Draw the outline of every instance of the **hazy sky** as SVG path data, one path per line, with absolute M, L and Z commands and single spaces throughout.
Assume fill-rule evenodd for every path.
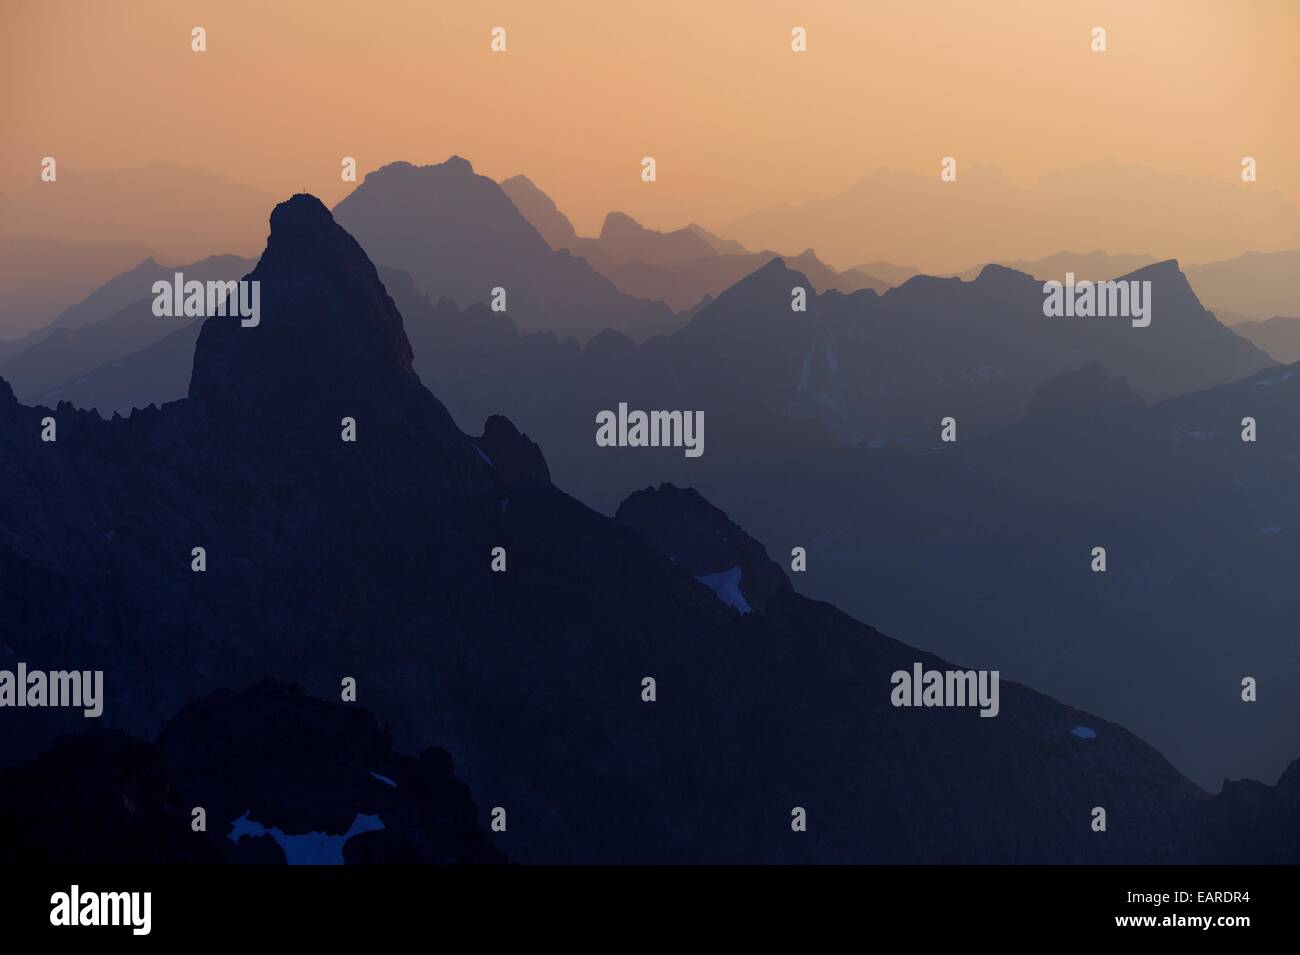
M 622 209 L 654 228 L 677 227 L 692 219 L 717 228 L 763 205 L 833 194 L 879 166 L 937 174 L 940 156 L 995 166 L 1020 185 L 1060 167 L 1106 158 L 1237 183 L 1242 155 L 1258 158 L 1260 186 L 1300 203 L 1300 135 L 1295 96 L 1300 87 L 1300 2 L 1274 2 L 925 2 L 709 0 L 465 2 L 442 0 L 150 2 L 3 2 L 0 14 L 0 193 L 38 178 L 40 157 L 53 154 L 64 167 L 118 167 L 165 161 L 205 166 L 282 196 L 305 188 L 332 204 L 350 188 L 339 180 L 340 157 L 355 155 L 362 172 L 394 159 L 436 163 L 456 152 L 497 180 L 523 171 L 553 197 L 582 233 L 594 233 L 607 210 Z M 1108 53 L 1090 52 L 1090 29 L 1108 30 Z M 507 53 L 489 51 L 493 26 L 507 28 Z M 658 182 L 640 181 L 643 155 L 657 159 Z M 807 29 L 808 53 L 790 51 L 790 30 Z M 190 30 L 206 27 L 208 52 L 191 52 Z

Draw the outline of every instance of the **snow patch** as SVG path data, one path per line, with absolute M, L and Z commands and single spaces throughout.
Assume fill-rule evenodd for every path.
M 752 609 L 745 599 L 740 589 L 740 584 L 742 577 L 742 570 L 737 566 L 728 570 L 713 574 L 695 577 L 697 581 L 712 589 L 723 602 L 744 614 L 750 613 Z
M 1097 735 L 1094 729 L 1080 725 L 1075 727 L 1070 731 L 1072 735 L 1081 739 L 1095 739 Z
M 247 810 L 239 819 L 233 821 L 229 837 L 232 842 L 237 843 L 245 836 L 255 837 L 270 834 L 284 852 L 288 865 L 344 865 L 343 846 L 351 837 L 365 832 L 381 830 L 385 828 L 378 816 L 358 813 L 348 831 L 340 836 L 318 832 L 290 835 L 275 827 L 269 828 L 248 818 L 251 810 Z

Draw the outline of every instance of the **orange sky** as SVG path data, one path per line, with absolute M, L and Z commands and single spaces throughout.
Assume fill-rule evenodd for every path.
M 1299 2 L 1274 2 L 867 2 L 544 0 L 509 2 L 265 0 L 94 2 L 4 0 L 0 13 L 0 193 L 38 177 L 41 156 L 55 155 L 63 165 L 104 168 L 168 161 L 205 166 L 282 196 L 306 188 L 332 204 L 350 188 L 338 179 L 340 157 L 356 155 L 362 172 L 394 159 L 433 163 L 458 152 L 495 179 L 524 172 L 550 194 L 583 233 L 594 233 L 607 210 L 622 209 L 652 227 L 672 228 L 693 220 L 718 228 L 764 204 L 831 195 L 878 166 L 936 174 L 939 156 L 992 165 L 1022 185 L 1060 167 L 1108 157 L 1179 173 L 1238 182 L 1241 156 L 1257 157 L 1261 186 L 1300 204 Z M 1091 53 L 1088 32 L 1098 24 L 1108 29 L 1109 52 Z M 641 183 L 640 158 L 657 157 L 659 182 Z M 509 52 L 489 52 L 489 30 L 507 28 Z M 190 52 L 190 28 L 208 30 L 208 53 Z M 808 53 L 790 52 L 790 29 L 808 30 Z

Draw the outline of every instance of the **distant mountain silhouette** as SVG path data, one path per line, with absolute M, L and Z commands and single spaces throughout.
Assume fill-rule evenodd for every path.
M 84 169 L 60 162 L 56 182 L 36 182 L 12 193 L 7 215 L 0 222 L 0 232 L 7 234 L 36 234 L 70 242 L 121 243 L 146 247 L 162 260 L 191 262 L 220 250 L 249 256 L 265 241 L 264 215 L 274 199 L 267 193 L 207 169 L 164 162 L 119 169 Z M 96 284 L 145 256 L 137 255 L 112 270 L 96 277 Z
M 608 326 L 640 339 L 671 327 L 672 313 L 664 304 L 627 296 L 580 258 L 552 249 L 501 188 L 489 178 L 475 174 L 467 161 L 455 156 L 442 164 L 420 167 L 398 162 L 369 173 L 361 184 L 335 208 L 338 218 L 358 239 L 377 263 L 409 272 L 420 290 L 434 297 L 448 297 L 462 306 L 491 300 L 494 287 L 506 289 L 508 312 L 522 328 L 551 331 L 585 340 Z
M 618 522 L 589 510 L 546 481 L 538 448 L 506 421 L 490 422 L 479 440 L 465 435 L 419 380 L 401 316 L 363 249 L 316 199 L 302 194 L 279 204 L 253 278 L 262 283 L 262 325 L 215 317 L 202 323 L 188 399 L 110 422 L 63 404 L 53 409 L 22 406 L 0 387 L 0 612 L 8 623 L 1 664 L 105 670 L 103 728 L 159 738 L 157 749 L 83 736 L 75 745 L 103 753 L 89 784 L 59 755 L 11 770 L 0 804 L 28 808 L 35 779 L 53 804 L 110 806 L 115 792 L 147 794 L 152 819 L 206 798 L 227 817 L 251 798 L 248 819 L 292 833 L 313 825 L 335 833 L 351 812 L 396 813 L 403 820 L 393 836 L 357 835 L 356 860 L 421 858 L 441 805 L 456 806 L 451 830 L 474 841 L 444 758 L 423 774 L 397 758 L 353 706 L 212 693 L 270 677 L 336 700 L 344 678 L 356 680 L 358 705 L 390 728 L 395 753 L 444 748 L 480 813 L 500 805 L 511 822 L 487 843 L 514 862 L 1296 861 L 1294 770 L 1276 787 L 1255 786 L 1211 799 L 1124 728 L 1003 680 L 998 717 L 982 719 L 974 709 L 890 706 L 891 673 L 950 666 L 786 588 L 740 528 L 690 492 L 640 494 Z M 10 766 L 45 752 L 55 733 L 85 732 L 80 713 L 26 708 L 0 723 L 0 754 Z M 426 306 L 447 324 L 512 335 L 510 321 L 479 306 L 453 318 L 450 302 Z M 111 843 L 166 855 L 148 825 Z M 607 331 L 581 351 L 636 354 L 630 341 Z M 1105 805 L 1112 821 L 1105 839 L 1090 830 L 1090 807 Z M 273 840 L 254 836 L 249 858 L 275 861 Z M 493 574 L 490 549 L 508 552 L 508 572 Z M 808 832 L 791 831 L 792 807 L 805 807 Z M 58 441 L 38 438 L 45 415 L 58 423 Z M 695 574 L 735 559 L 740 575 Z M 192 571 L 192 547 L 206 547 L 206 572 Z M 340 441 L 343 417 L 353 418 L 356 442 Z M 656 702 L 643 702 L 644 677 L 658 684 Z M 159 771 L 184 798 L 167 800 Z
M 638 346 L 616 334 L 603 335 L 582 348 L 542 335 L 519 335 L 506 318 L 496 322 L 406 297 L 399 281 L 388 282 L 406 315 L 418 367 L 461 420 L 502 411 L 543 445 L 555 481 L 603 511 L 614 512 L 626 487 L 664 481 L 695 486 L 757 536 L 785 548 L 814 541 L 835 563 L 803 578 L 815 593 L 871 617 L 860 581 L 865 573 L 890 582 L 891 630 L 906 634 L 919 626 L 937 648 L 929 614 L 943 610 L 945 653 L 957 655 L 968 625 L 923 595 L 927 563 L 901 558 L 917 549 L 906 537 L 932 526 L 941 543 L 948 511 L 918 522 L 900 497 L 933 495 L 938 476 L 904 477 L 862 500 L 871 472 L 891 455 L 928 457 L 939 444 L 940 419 L 955 416 L 959 445 L 1025 421 L 1121 418 L 1175 395 L 1230 383 L 1272 366 L 1270 358 L 1223 326 L 1201 307 L 1174 262 L 1151 265 L 1127 278 L 1152 282 L 1153 318 L 1149 328 L 1133 328 L 1125 319 L 1046 319 L 1040 281 L 991 265 L 974 282 L 919 276 L 880 297 L 870 293 L 810 295 L 806 314 L 790 311 L 790 289 L 807 280 L 774 261 L 700 310 L 682 332 Z M 592 415 L 619 402 L 634 408 L 703 409 L 711 444 L 702 459 L 688 460 L 676 449 L 606 449 L 593 444 Z M 1232 740 L 1178 729 L 1191 723 L 1123 708 L 1156 692 L 1145 686 L 1108 682 L 1094 671 L 1090 687 L 1097 710 L 1119 713 L 1172 746 L 1177 732 L 1180 761 L 1209 786 L 1240 751 Z M 964 558 L 990 551 L 986 573 L 1014 585 L 1004 568 L 1033 554 L 1015 540 L 1003 541 L 972 503 L 957 526 L 973 521 L 970 541 L 956 553 Z M 1013 617 L 981 628 L 987 654 L 996 656 L 1030 641 L 1025 617 Z M 1026 441 L 1022 477 L 1000 479 L 1008 489 L 1030 480 L 1048 496 L 1056 482 L 1078 483 L 1062 474 L 1038 478 L 1034 445 Z M 1121 448 L 1111 451 L 1101 425 L 1078 446 L 1123 471 L 1131 463 Z M 857 515 L 887 512 L 898 531 L 884 550 L 870 524 Z M 1089 501 L 1096 515 L 1129 514 L 1119 488 Z M 1108 622 L 1112 632 L 1140 641 L 1140 616 Z M 979 472 L 948 466 L 945 481 L 981 486 Z M 1176 713 L 1181 694 L 1176 686 L 1162 691 L 1160 713 Z M 1251 773 L 1276 772 L 1276 755 L 1246 766 Z M 1062 652 L 1069 644 L 1047 634 L 1036 650 Z M 1283 755 L 1290 750 L 1273 722 L 1266 733 Z M 1202 510 L 1220 497 L 1209 491 L 1187 499 Z M 881 562 L 906 562 L 908 573 L 878 571 Z M 1187 489 L 1189 480 L 1161 470 L 1171 488 Z M 1074 567 L 1049 562 L 1042 572 L 1068 575 Z M 989 612 L 963 603 L 969 620 L 983 620 Z M 1056 526 L 1046 509 L 1034 517 L 1043 528 Z M 1007 615 L 1020 603 L 1003 594 Z M 1067 585 L 1069 576 L 1044 582 Z
M 1266 352 L 1277 361 L 1288 364 L 1300 361 L 1300 318 L 1276 316 L 1265 321 L 1248 321 L 1233 325 L 1233 330 Z
M 102 417 L 110 417 L 114 414 L 129 415 L 133 409 L 178 400 L 187 396 L 195 347 L 202 325 L 200 320 L 191 320 L 159 340 L 129 355 L 108 362 L 83 373 L 44 393 L 42 400 L 49 402 L 68 402 L 77 408 L 97 410 Z
M 1031 275 L 1040 280 L 1064 282 L 1068 273 L 1074 273 L 1076 280 L 1100 281 L 1114 279 L 1136 271 L 1157 261 L 1154 257 L 1144 254 L 1113 254 L 1098 250 L 1082 253 L 1063 250 L 1049 256 L 1031 261 L 1020 260 L 996 263 L 1005 267 Z M 975 279 L 988 263 L 982 262 L 957 275 L 964 280 Z
M 841 443 L 930 444 L 943 416 L 959 415 L 964 438 L 1017 422 L 1042 381 L 1095 360 L 1122 377 L 1147 403 L 1238 379 L 1269 365 L 1273 360 L 1202 310 L 1175 263 L 1153 265 L 1129 277 L 1153 282 L 1153 320 L 1149 328 L 1133 328 L 1125 319 L 1045 318 L 1041 282 L 1003 267 L 988 266 L 974 282 L 919 276 L 879 297 L 873 292 L 809 294 L 807 313 L 791 312 L 791 288 L 814 288 L 808 277 L 774 259 L 698 310 L 680 332 L 637 348 L 625 336 L 606 332 L 583 348 L 548 334 L 520 334 L 512 319 L 475 306 L 462 312 L 449 302 L 434 305 L 401 270 L 383 270 L 384 282 L 406 316 L 418 372 L 437 387 L 462 420 L 480 420 L 502 410 L 549 446 L 562 483 L 602 509 L 612 509 L 626 488 L 646 479 L 690 483 L 702 470 L 738 473 L 796 444 L 812 455 Z M 725 455 L 688 464 L 677 455 L 654 450 L 656 471 L 644 472 L 644 457 L 611 456 L 594 445 L 588 424 L 596 409 L 615 406 L 619 400 L 642 402 L 638 407 L 700 407 L 725 426 L 713 433 L 729 444 Z M 180 371 L 149 373 L 138 367 L 129 376 L 100 374 L 125 386 L 104 385 L 114 411 L 174 399 Z M 91 399 L 72 382 L 65 393 L 83 403 Z M 167 390 L 149 391 L 154 381 L 167 382 Z
M 909 266 L 901 266 L 885 261 L 873 261 L 854 266 L 852 270 L 875 276 L 892 287 L 899 285 L 916 275 L 920 274 L 919 270 Z
M 559 240 L 630 296 L 666 302 L 678 314 L 672 325 L 661 328 L 666 334 L 681 326 L 704 299 L 711 299 L 779 255 L 773 251 L 751 252 L 736 242 L 720 238 L 695 224 L 666 233 L 646 228 L 624 213 L 608 213 L 598 238 L 571 237 Z M 888 284 L 856 268 L 839 274 L 819 261 L 811 248 L 788 262 L 805 273 L 818 291 L 834 289 L 847 293 L 867 288 L 883 293 Z M 555 204 L 523 177 L 516 177 L 512 189 L 519 194 L 516 204 L 542 233 L 564 231 L 554 223 Z
M 815 246 L 833 267 L 875 260 L 904 261 L 928 272 L 948 273 L 972 263 L 1031 260 L 1063 248 L 1140 249 L 1176 255 L 1183 261 L 1208 261 L 1235 255 L 1243 248 L 1300 248 L 1300 210 L 1276 193 L 1260 192 L 1226 180 L 1177 176 L 1111 161 L 1090 163 L 1047 174 L 1028 187 L 1015 184 L 996 168 L 961 161 L 954 182 L 942 182 L 938 164 L 922 172 L 879 169 L 836 194 L 793 205 L 775 205 L 756 211 L 725 227 L 724 232 L 753 248 Z M 1158 210 L 1159 215 L 1135 214 L 1133 210 Z
M 236 280 L 246 274 L 253 262 L 233 256 L 213 256 L 199 262 L 168 268 L 150 259 L 101 287 L 81 302 L 60 314 L 51 324 L 29 336 L 30 345 L 0 363 L 0 377 L 7 379 L 20 401 L 51 401 L 74 397 L 63 388 L 80 384 L 82 377 L 103 365 L 110 365 L 151 346 L 182 326 L 201 319 L 186 317 L 161 318 L 153 314 L 153 283 L 159 279 L 171 283 L 176 272 L 181 272 L 187 281 Z M 145 377 L 130 383 L 133 393 L 149 393 L 155 382 L 149 360 L 132 361 L 135 371 L 145 371 Z M 158 367 L 159 385 L 173 380 L 189 363 L 192 351 L 178 368 L 174 363 Z M 100 406 L 84 391 L 78 391 L 78 407 Z M 150 354 L 161 359 L 166 353 Z
M 533 225 L 553 250 L 573 249 L 577 236 L 573 226 L 550 198 L 524 175 L 518 175 L 502 181 L 500 185 L 528 222 Z
M 659 298 L 681 312 L 707 299 L 711 300 L 765 264 L 779 258 L 774 252 L 739 255 L 714 255 L 672 265 L 648 265 L 640 261 L 631 261 L 610 267 L 609 276 L 620 287 L 632 294 Z M 847 293 L 867 289 L 882 291 L 888 288 L 887 284 L 856 270 L 836 273 L 817 259 L 812 249 L 786 260 L 789 266 L 805 275 L 816 291 L 836 290 Z
M 629 216 L 619 212 L 611 212 L 606 217 L 598 239 L 580 239 L 573 251 L 587 259 L 599 271 L 607 275 L 619 266 L 633 261 L 654 266 L 670 267 L 716 256 L 713 245 L 697 232 L 684 228 L 668 232 L 661 232 L 645 228 Z
M 1220 309 L 1247 319 L 1260 320 L 1275 316 L 1300 314 L 1300 250 L 1267 253 L 1249 252 L 1226 261 L 1214 262 L 1188 267 L 1187 272 L 1189 280 L 1206 306 L 1217 313 Z
M 1117 255 L 1098 250 L 1084 253 L 1061 250 L 1051 255 L 1030 261 L 1022 259 L 996 261 L 984 259 L 962 271 L 931 273 L 937 277 L 956 277 L 968 282 L 976 279 L 987 265 L 994 264 L 1030 275 L 1040 280 L 1064 281 L 1068 272 L 1073 272 L 1078 280 L 1098 281 L 1116 278 L 1156 262 L 1150 255 Z M 875 261 L 856 266 L 854 270 L 880 277 L 892 286 L 900 285 L 921 272 L 909 266 L 898 266 L 888 262 Z
M 721 237 L 692 222 L 685 227 L 705 240 L 713 249 L 717 253 L 721 255 L 749 255 L 751 251 L 735 240 Z
M 1300 679 L 1291 636 L 1299 606 L 1286 577 L 1300 554 L 1300 483 L 1294 459 L 1300 440 L 1300 366 L 1274 366 L 1237 382 L 1143 406 L 1124 384 L 1095 365 L 1043 384 L 1023 422 L 1002 431 L 949 445 L 862 453 L 838 464 L 819 492 L 854 504 L 832 515 L 808 509 L 769 531 L 825 541 L 819 573 L 807 577 L 812 593 L 877 619 L 938 652 L 996 656 L 1009 673 L 1136 728 L 1204 786 L 1242 775 L 1275 778 L 1300 742 L 1300 701 L 1286 692 L 1258 705 L 1241 702 L 1241 680 L 1248 676 L 1278 688 Z M 943 582 L 942 601 L 918 600 L 917 574 Z M 1107 552 L 1106 573 L 1092 573 L 1093 549 L 1101 545 Z M 1257 421 L 1258 441 L 1241 440 L 1246 416 Z
M 0 235 L 0 361 L 31 343 L 24 338 L 46 325 L 60 313 L 110 279 L 149 257 L 150 253 L 146 246 L 119 242 L 96 242 L 72 241 L 32 235 Z

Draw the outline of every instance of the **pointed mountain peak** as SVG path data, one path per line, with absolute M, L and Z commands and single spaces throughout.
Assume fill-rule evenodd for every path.
M 1120 277 L 1118 281 L 1150 281 L 1152 285 L 1153 308 L 1166 309 L 1205 309 L 1176 259 L 1168 259 L 1145 266 Z
M 788 282 L 794 285 L 802 285 L 812 291 L 811 285 L 804 273 L 789 266 L 782 256 L 775 256 L 736 284 L 732 289 L 739 289 L 747 286 L 764 287 L 777 283 L 783 284 Z M 725 296 L 732 290 L 727 290 L 720 298 Z M 789 290 L 788 286 L 785 291 L 788 298 Z
M 279 231 L 282 239 L 287 237 L 287 233 L 300 230 L 309 231 L 318 231 L 333 223 L 333 219 L 327 208 L 315 196 L 305 193 L 299 193 L 278 204 L 272 212 L 270 222 L 273 237 Z
M 789 268 L 781 256 L 774 257 L 729 288 L 720 293 L 714 302 L 701 310 L 688 328 L 703 320 L 711 321 L 713 317 L 724 314 L 751 316 L 756 313 L 777 316 L 783 319 L 790 315 L 791 289 L 802 286 L 807 292 L 809 308 L 813 308 L 816 295 L 815 287 L 802 272 Z
M 527 177 L 521 174 L 502 181 L 500 186 L 525 218 L 541 235 L 552 249 L 571 249 L 577 241 L 576 232 L 571 223 L 552 199 Z
M 1169 259 L 1153 263 L 1142 267 L 1121 277 L 1127 279 L 1172 280 L 1176 279 L 1186 283 L 1186 279 L 1177 259 Z
M 327 396 L 329 401 L 375 399 L 394 383 L 419 386 L 412 365 L 412 353 L 398 313 L 365 252 L 316 197 L 300 193 L 277 205 L 270 216 L 271 232 L 260 260 L 231 297 L 231 315 L 208 318 L 201 329 L 195 353 L 189 396 L 201 406 L 237 406 L 270 400 L 311 404 Z M 234 305 L 239 300 L 253 315 L 245 318 Z

